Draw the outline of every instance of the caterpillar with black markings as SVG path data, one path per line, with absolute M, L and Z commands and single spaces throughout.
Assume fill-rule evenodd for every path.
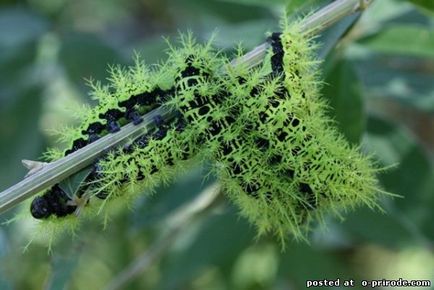
M 70 144 L 67 151 L 50 151 L 50 160 L 54 160 L 77 150 L 105 135 L 118 131 L 120 127 L 130 122 L 140 124 L 142 115 L 161 105 L 165 105 L 178 113 L 169 121 L 156 117 L 157 128 L 121 147 L 112 150 L 95 162 L 89 175 L 76 195 L 70 198 L 57 184 L 32 201 L 31 214 L 37 219 L 58 219 L 86 209 L 95 197 L 105 200 L 112 200 L 145 191 L 150 191 L 158 184 L 169 181 L 196 160 L 212 160 L 213 170 L 227 195 L 240 209 L 241 214 L 257 226 L 259 233 L 274 232 L 283 242 L 290 232 L 297 238 L 304 237 L 313 221 L 321 221 L 324 214 L 331 212 L 338 214 L 342 210 L 362 204 L 374 207 L 380 190 L 372 161 L 350 145 L 337 131 L 333 122 L 326 114 L 327 106 L 319 93 L 318 61 L 314 57 L 315 44 L 301 32 L 299 24 L 284 25 L 282 33 L 272 33 L 268 39 L 271 47 L 263 64 L 251 70 L 230 66 L 227 58 L 213 48 L 211 42 L 204 45 L 197 44 L 190 34 L 181 39 L 182 48 L 170 46 L 168 61 L 152 70 L 137 58 L 135 66 L 128 69 L 111 68 L 110 86 L 94 84 L 92 95 L 99 100 L 99 105 L 85 112 L 81 126 L 65 133 Z M 221 67 L 227 68 L 226 73 L 221 73 Z

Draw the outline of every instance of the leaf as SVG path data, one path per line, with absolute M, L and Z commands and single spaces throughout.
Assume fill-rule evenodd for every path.
M 417 208 L 413 208 L 413 214 L 417 215 L 417 219 L 419 220 L 420 226 L 420 231 L 426 235 L 431 241 L 434 241 L 434 223 L 432 222 L 434 219 L 434 212 L 432 209 L 434 206 L 434 170 L 431 168 L 431 173 L 429 178 L 427 178 L 422 186 L 422 193 L 419 197 L 418 201 L 419 205 Z M 423 211 L 418 211 L 419 207 L 423 209 Z
M 4 52 L 7 54 L 14 51 L 14 48 L 27 44 L 35 40 L 43 34 L 48 29 L 48 23 L 42 18 L 27 10 L 19 8 L 0 9 L 0 48 L 2 52 L 2 57 Z
M 202 21 L 204 24 L 209 23 L 212 19 L 216 17 L 223 21 L 230 24 L 239 23 L 246 21 L 257 20 L 263 18 L 270 17 L 270 11 L 263 8 L 263 5 L 256 5 L 253 3 L 238 3 L 234 1 L 207 0 L 209 1 L 194 0 L 176 1 L 171 0 L 171 4 L 184 14 L 184 24 L 188 23 L 192 23 L 190 19 L 194 19 L 193 23 L 197 25 L 197 23 Z M 192 27 L 190 25 L 186 27 Z
M 373 101 L 386 101 L 389 99 L 397 100 L 405 106 L 411 106 L 418 109 L 430 112 L 434 109 L 434 75 L 430 66 L 430 62 L 423 59 L 416 59 L 413 57 L 402 57 L 386 55 L 379 56 L 371 55 L 368 57 L 355 61 L 356 66 L 363 85 L 364 95 Z M 389 110 L 385 106 L 382 110 Z
M 34 61 L 36 54 L 38 38 L 42 36 L 46 31 L 48 26 L 45 20 L 24 9 L 10 9 L 0 9 L 0 71 L 2 72 L 0 76 L 0 112 L 6 109 L 6 107 L 20 100 L 20 95 L 26 92 L 29 88 L 34 86 L 34 80 L 32 81 L 34 66 Z
M 393 216 L 392 216 L 390 211 L 384 213 L 364 207 L 345 215 L 345 220 L 339 224 L 347 238 L 355 243 L 374 243 L 393 248 L 413 245 L 415 241 L 414 237 L 409 229 Z
M 10 239 L 6 237 L 7 232 L 6 232 L 4 228 L 0 229 L 0 255 L 1 261 L 6 261 L 8 257 L 7 256 L 11 246 L 10 243 Z M 9 280 L 10 278 L 11 277 L 7 277 L 6 273 L 3 272 L 5 271 L 1 271 L 0 274 L 0 289 L 8 290 L 13 288 Z
M 368 128 L 369 132 L 365 140 L 367 149 L 376 155 L 383 165 L 388 166 L 395 164 L 396 167 L 388 170 L 380 175 L 383 186 L 389 191 L 395 194 L 401 195 L 404 198 L 398 198 L 394 200 L 399 209 L 407 212 L 413 208 L 423 209 L 424 205 L 421 201 L 421 195 L 425 194 L 425 188 L 427 183 L 431 178 L 433 168 L 424 149 L 411 134 L 402 128 L 398 127 L 387 121 L 377 118 L 371 118 L 368 124 Z
M 410 0 L 408 1 L 432 13 L 434 13 L 434 1 L 430 0 Z
M 61 45 L 59 53 L 59 60 L 64 66 L 69 76 L 75 84 L 83 89 L 83 93 L 89 90 L 84 86 L 85 82 L 84 79 L 89 78 L 100 80 L 106 79 L 108 65 L 115 64 L 121 64 L 123 63 L 117 51 L 112 48 L 102 41 L 95 35 L 80 33 L 65 34 L 61 39 Z
M 232 2 L 249 5 L 259 5 L 263 6 L 268 7 L 275 5 L 284 5 L 289 1 L 287 0 L 271 0 L 267 1 L 259 0 L 224 0 L 226 2 Z
M 324 280 L 325 278 L 335 280 L 340 277 L 341 281 L 347 278 L 355 278 L 351 276 L 350 270 L 337 256 L 322 249 L 318 249 L 313 245 L 309 245 L 302 243 L 292 243 L 282 255 L 279 269 L 280 275 L 284 277 L 287 280 L 294 284 L 295 289 L 306 289 L 306 280 Z
M 92 171 L 92 166 L 90 166 L 80 171 L 64 180 L 59 183 L 59 187 L 66 193 L 69 198 L 73 199 L 77 192 L 83 184 L 83 183 Z
M 254 237 L 254 233 L 245 220 L 237 218 L 237 214 L 235 209 L 231 207 L 228 210 L 218 215 L 210 216 L 201 221 L 196 229 L 192 225 L 177 239 L 177 243 L 173 248 L 176 250 L 164 262 L 164 272 L 161 274 L 166 278 L 161 280 L 162 286 L 156 288 L 161 289 L 173 289 L 174 286 L 183 284 L 199 275 L 205 270 L 211 267 L 218 267 L 222 272 L 229 270 L 236 259 L 245 248 L 250 245 Z
M 379 1 L 374 1 L 367 10 L 363 13 L 363 17 L 361 17 L 361 21 L 360 26 L 363 32 L 368 34 L 382 29 L 388 24 L 395 21 L 399 22 L 404 20 L 407 15 L 415 10 L 414 8 L 405 1 L 393 0 L 383 0 Z
M 323 6 L 329 2 L 331 2 L 328 0 L 290 0 L 288 3 L 286 8 L 287 12 L 291 13 L 295 12 L 298 13 L 302 12 L 307 13 L 317 7 L 318 8 Z
M 382 53 L 402 55 L 421 57 L 434 58 L 434 32 L 431 28 L 420 25 L 412 24 L 399 24 L 397 25 L 389 26 L 374 36 L 366 38 L 360 41 L 361 44 L 374 51 Z
M 359 143 L 361 137 L 364 131 L 366 121 L 363 108 L 363 101 L 361 87 L 360 83 L 351 63 L 346 61 L 338 61 L 325 79 L 326 84 L 323 89 L 323 93 L 328 99 L 333 110 L 331 113 L 333 114 L 332 118 L 336 120 L 339 128 L 349 141 L 355 144 Z
M 212 177 L 204 179 L 207 170 L 201 167 L 190 168 L 188 173 L 177 178 L 176 182 L 168 186 L 161 186 L 155 189 L 156 194 L 150 197 L 144 197 L 135 203 L 135 211 L 131 213 L 131 224 L 133 228 L 145 228 L 156 224 L 166 217 L 172 212 L 178 208 L 190 202 L 203 190 L 213 182 L 216 180 Z
M 273 31 L 278 31 L 279 29 L 276 25 L 275 21 L 270 19 L 264 20 L 259 20 L 253 21 L 249 21 L 239 24 L 234 24 L 228 25 L 223 23 L 218 26 L 219 28 L 218 32 L 215 38 L 215 45 L 224 49 L 228 49 L 233 50 L 234 44 L 238 43 L 242 44 L 243 49 L 248 50 L 252 49 L 261 43 L 265 42 L 265 38 L 266 32 Z M 212 33 L 206 33 L 205 38 L 209 39 L 212 35 Z
M 0 158 L 2 165 L 0 168 L 0 189 L 6 188 L 23 177 L 26 173 L 25 167 L 20 166 L 22 159 L 29 159 L 36 160 L 42 149 L 42 137 L 40 133 L 37 120 L 41 112 L 41 97 L 39 88 L 29 88 L 25 91 L 14 94 L 10 92 L 7 96 L 13 98 L 13 102 L 0 109 L 0 134 L 1 138 L 0 147 Z
M 80 255 L 77 251 L 70 250 L 69 256 L 62 256 L 56 253 L 52 260 L 52 273 L 50 279 L 49 287 L 46 288 L 46 290 L 54 290 L 69 289 L 68 285 L 69 285 L 72 280 L 73 274 L 77 266 L 79 261 Z
M 345 18 L 323 32 L 321 34 L 318 39 L 318 43 L 320 44 L 320 48 L 318 50 L 318 55 L 319 59 L 325 59 L 328 55 L 336 46 L 340 39 L 345 36 L 345 35 L 359 18 L 361 13 L 358 13 Z
M 401 128 L 385 120 L 377 118 L 370 118 L 368 124 L 368 133 L 363 143 L 368 152 L 375 155 L 381 166 L 395 165 L 395 167 L 387 170 L 378 176 L 385 190 L 403 197 L 399 198 L 384 197 L 383 206 L 386 212 L 385 214 L 365 208 L 361 208 L 357 212 L 351 213 L 342 225 L 354 240 L 367 240 L 394 247 L 412 244 L 416 242 L 424 244 L 428 236 L 434 237 L 431 232 L 424 232 L 424 228 L 432 228 L 427 226 L 433 218 L 432 207 L 434 203 L 432 180 L 434 170 L 422 148 L 411 135 Z

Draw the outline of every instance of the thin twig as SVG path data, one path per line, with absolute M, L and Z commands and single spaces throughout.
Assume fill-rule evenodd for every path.
M 131 263 L 121 272 L 111 280 L 106 289 L 107 290 L 112 290 L 123 289 L 125 285 L 139 274 L 144 272 L 157 262 L 164 253 L 167 248 L 174 242 L 176 238 L 183 229 L 194 220 L 198 218 L 203 214 L 218 205 L 221 197 L 220 188 L 218 184 L 212 184 L 201 193 L 190 203 L 176 211 L 166 222 L 163 228 L 167 228 L 164 234 L 158 239 L 141 255 Z
M 154 121 L 154 117 L 160 115 L 165 119 L 169 119 L 174 115 L 163 106 L 143 116 L 145 120 L 139 125 L 128 124 L 115 134 L 109 134 L 100 139 L 69 155 L 45 166 L 20 182 L 0 193 L 0 213 L 5 211 L 24 200 L 72 175 L 93 163 L 95 159 L 111 148 L 124 143 L 137 137 L 155 126 Z M 346 16 L 350 15 L 356 12 L 364 9 L 370 4 L 371 0 L 338 0 L 321 9 L 304 20 L 302 27 L 304 32 L 310 34 L 317 34 Z M 232 65 L 236 66 L 241 65 L 245 66 L 249 68 L 258 65 L 262 62 L 269 46 L 265 43 L 260 45 L 242 57 L 233 61 Z

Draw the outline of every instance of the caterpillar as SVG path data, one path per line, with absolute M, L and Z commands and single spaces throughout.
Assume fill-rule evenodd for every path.
M 156 128 L 125 145 L 113 149 L 95 162 L 83 185 L 74 197 L 69 197 L 57 184 L 33 200 L 30 208 L 32 216 L 38 219 L 59 219 L 78 212 L 96 197 L 105 201 L 151 190 L 158 184 L 168 182 L 179 172 L 197 160 L 212 160 L 214 173 L 222 184 L 224 192 L 240 208 L 240 213 L 257 226 L 259 233 L 274 232 L 283 242 L 289 233 L 298 238 L 304 238 L 313 222 L 321 222 L 324 215 L 331 212 L 338 215 L 340 211 L 362 204 L 375 208 L 380 191 L 373 161 L 360 153 L 358 148 L 352 147 L 336 129 L 332 119 L 327 116 L 327 104 L 319 95 L 321 84 L 318 74 L 318 62 L 315 58 L 315 44 L 302 33 L 298 22 L 290 25 L 284 23 L 282 33 L 271 33 L 268 38 L 270 47 L 263 65 L 253 69 L 230 66 L 228 58 L 213 48 L 211 41 L 203 45 L 196 43 L 191 34 L 181 37 L 182 48 L 169 47 L 168 60 L 160 65 L 150 68 L 137 58 L 134 66 L 127 69 L 112 66 L 109 86 L 93 83 L 91 95 L 99 101 L 98 105 L 83 112 L 81 125 L 64 134 L 70 145 L 66 151 L 54 150 L 48 152 L 49 159 L 53 160 L 69 154 L 106 135 L 117 131 L 126 123 L 140 124 L 142 115 L 163 104 L 178 113 L 173 119 L 166 121 L 159 117 L 155 117 Z M 220 72 L 222 67 L 227 68 L 225 73 Z
M 112 69 L 111 87 L 103 87 L 98 84 L 94 86 L 93 94 L 101 103 L 95 108 L 87 110 L 92 114 L 84 117 L 84 123 L 65 135 L 75 136 L 80 135 L 79 139 L 71 140 L 71 148 L 62 153 L 55 151 L 50 151 L 49 159 L 54 160 L 62 156 L 67 155 L 96 140 L 103 135 L 118 131 L 120 126 L 130 121 L 137 124 L 142 120 L 137 112 L 146 113 L 156 106 L 174 90 L 180 90 L 184 87 L 190 86 L 196 82 L 195 78 L 199 77 L 199 69 L 203 69 L 202 76 L 208 76 L 214 56 L 208 52 L 209 48 L 201 47 L 193 42 L 192 36 L 189 35 L 181 40 L 186 46 L 182 49 L 177 50 L 172 47 L 171 56 L 167 62 L 161 66 L 160 70 L 150 74 L 141 62 L 136 61 L 136 66 L 128 72 L 120 68 Z M 31 213 L 36 218 L 47 218 L 53 214 L 58 217 L 62 217 L 72 213 L 76 210 L 76 206 L 70 204 L 74 202 L 68 199 L 58 186 L 54 186 L 47 194 L 34 199 L 31 206 Z M 88 182 L 99 175 L 97 170 L 101 163 L 106 164 L 108 159 L 121 159 L 128 153 L 127 162 L 131 161 L 131 156 L 137 153 L 137 149 L 155 144 L 164 143 L 158 141 L 173 133 L 169 130 L 165 129 L 142 136 L 127 146 L 118 150 L 114 154 L 110 154 L 96 164 Z M 162 85 L 154 85 L 158 79 L 160 83 L 173 83 L 177 80 L 177 87 L 173 86 L 166 90 L 161 89 Z M 133 86 L 138 81 L 143 82 L 152 79 L 153 83 L 142 85 L 138 89 Z M 155 173 L 164 166 L 153 163 L 151 173 Z M 183 121 L 178 119 L 176 131 L 182 131 Z M 104 198 L 105 194 L 100 192 L 95 196 Z M 188 153 L 183 153 L 181 159 L 187 159 Z M 174 149 L 169 146 L 163 154 Z M 197 51 L 197 55 L 189 55 L 193 51 Z M 215 67 L 220 66 L 222 62 L 216 62 Z M 148 90 L 136 93 L 140 88 Z M 92 128 L 92 130 L 83 130 L 83 128 Z M 110 90 L 115 91 L 111 94 L 107 94 Z M 57 194 L 50 194 L 53 190 Z M 125 110 L 119 109 L 125 106 Z M 137 178 L 142 179 L 140 174 Z M 97 127 L 99 131 L 93 130 Z

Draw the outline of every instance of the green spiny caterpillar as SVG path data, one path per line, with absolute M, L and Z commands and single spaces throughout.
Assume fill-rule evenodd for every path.
M 324 214 L 330 212 L 336 213 L 363 203 L 374 208 L 379 190 L 372 161 L 358 152 L 358 148 L 351 147 L 337 131 L 331 119 L 326 115 L 327 105 L 319 96 L 318 63 L 314 56 L 314 43 L 303 35 L 298 24 L 284 25 L 283 33 L 272 33 L 268 40 L 271 46 L 263 65 L 251 70 L 241 67 L 231 67 L 227 58 L 213 49 L 211 43 L 204 45 L 197 44 L 190 35 L 182 38 L 183 48 L 170 47 L 168 61 L 150 70 L 138 59 L 135 66 L 128 69 L 111 68 L 111 85 L 93 84 L 93 95 L 100 103 L 83 114 L 81 125 L 64 134 L 69 143 L 68 151 L 49 151 L 51 161 L 75 151 L 105 135 L 114 132 L 127 123 L 140 124 L 142 115 L 163 104 L 178 112 L 176 117 L 169 121 L 156 118 L 157 128 L 121 147 L 112 150 L 96 161 L 83 186 L 74 197 L 67 196 L 57 184 L 33 201 L 30 209 L 34 218 L 55 220 L 76 213 L 97 197 L 105 201 L 151 190 L 158 184 L 169 181 L 181 170 L 196 160 L 211 159 L 213 170 L 230 199 L 240 208 L 242 214 L 258 227 L 259 233 L 272 231 L 283 240 L 289 232 L 298 238 L 304 236 L 313 221 L 321 221 Z M 225 74 L 220 73 L 222 67 L 228 68 Z
M 216 70 L 223 64 L 222 59 L 211 53 L 210 47 L 195 44 L 190 34 L 181 40 L 185 46 L 181 49 L 171 48 L 170 56 L 167 62 L 161 66 L 159 70 L 150 75 L 145 69 L 145 76 L 136 77 L 145 68 L 141 62 L 128 72 L 121 69 L 112 70 L 111 86 L 103 87 L 99 85 L 94 86 L 94 96 L 98 96 L 100 103 L 97 107 L 88 111 L 92 113 L 91 117 L 84 115 L 84 124 L 78 128 L 74 128 L 65 134 L 75 136 L 80 135 L 79 139 L 69 140 L 71 148 L 64 152 L 52 150 L 49 157 L 51 161 L 75 151 L 105 134 L 118 131 L 120 126 L 130 121 L 138 124 L 141 120 L 138 111 L 147 112 L 153 107 L 157 106 L 163 98 L 167 98 L 171 91 L 187 91 L 188 87 L 194 85 L 198 88 L 199 79 L 209 78 L 211 72 Z M 107 164 L 109 159 L 113 162 L 111 168 L 115 167 L 116 161 L 124 165 L 119 167 L 123 172 L 129 166 L 143 171 L 136 174 L 136 179 L 141 180 L 146 175 L 155 174 L 152 179 L 154 184 L 160 174 L 164 172 L 164 162 L 173 163 L 168 159 L 180 159 L 171 157 L 163 158 L 164 154 L 176 151 L 176 146 L 169 137 L 173 134 L 171 130 L 167 136 L 167 128 L 161 128 L 155 132 L 150 132 L 125 147 L 110 153 L 95 165 L 95 168 L 88 181 L 95 183 L 94 177 L 100 179 L 99 169 L 100 163 Z M 33 202 L 31 207 L 32 215 L 36 218 L 46 218 L 53 214 L 58 217 L 62 217 L 72 213 L 76 210 L 77 203 L 69 197 L 68 198 L 57 185 L 41 197 L 37 197 Z M 166 90 L 162 90 L 160 85 L 149 84 L 140 86 L 149 90 L 136 94 L 130 79 L 144 81 L 148 79 L 156 79 L 162 82 L 177 83 Z M 201 91 L 212 92 L 211 85 L 216 87 L 217 83 L 210 82 L 208 86 Z M 138 155 L 145 157 L 148 151 L 152 156 L 141 161 L 134 157 Z M 183 121 L 178 117 L 176 131 L 181 131 Z M 107 195 L 100 188 L 95 196 L 103 198 Z M 167 149 L 157 156 L 158 149 L 151 150 L 152 146 Z M 112 179 L 114 184 L 120 183 L 125 177 Z M 181 159 L 187 159 L 189 152 L 182 152 Z M 120 106 L 125 106 L 127 110 L 121 111 Z M 98 128 L 99 130 L 91 130 L 82 128 Z M 82 190 L 77 197 L 81 199 Z M 131 96 L 126 99 L 127 91 Z M 177 138 L 186 138 L 178 134 Z M 112 183 L 104 185 L 105 189 Z M 107 94 L 108 101 L 103 98 Z M 113 94 L 107 93 L 114 90 Z M 126 172 L 119 175 L 125 176 Z M 191 148 L 193 143 L 189 141 Z M 143 162 L 149 162 L 145 166 Z M 114 168 L 111 172 L 117 172 Z M 131 180 L 127 175 L 126 179 Z M 139 106 L 144 104 L 144 108 Z M 114 103 L 117 107 L 113 108 Z M 106 191 L 110 191 L 109 187 Z

